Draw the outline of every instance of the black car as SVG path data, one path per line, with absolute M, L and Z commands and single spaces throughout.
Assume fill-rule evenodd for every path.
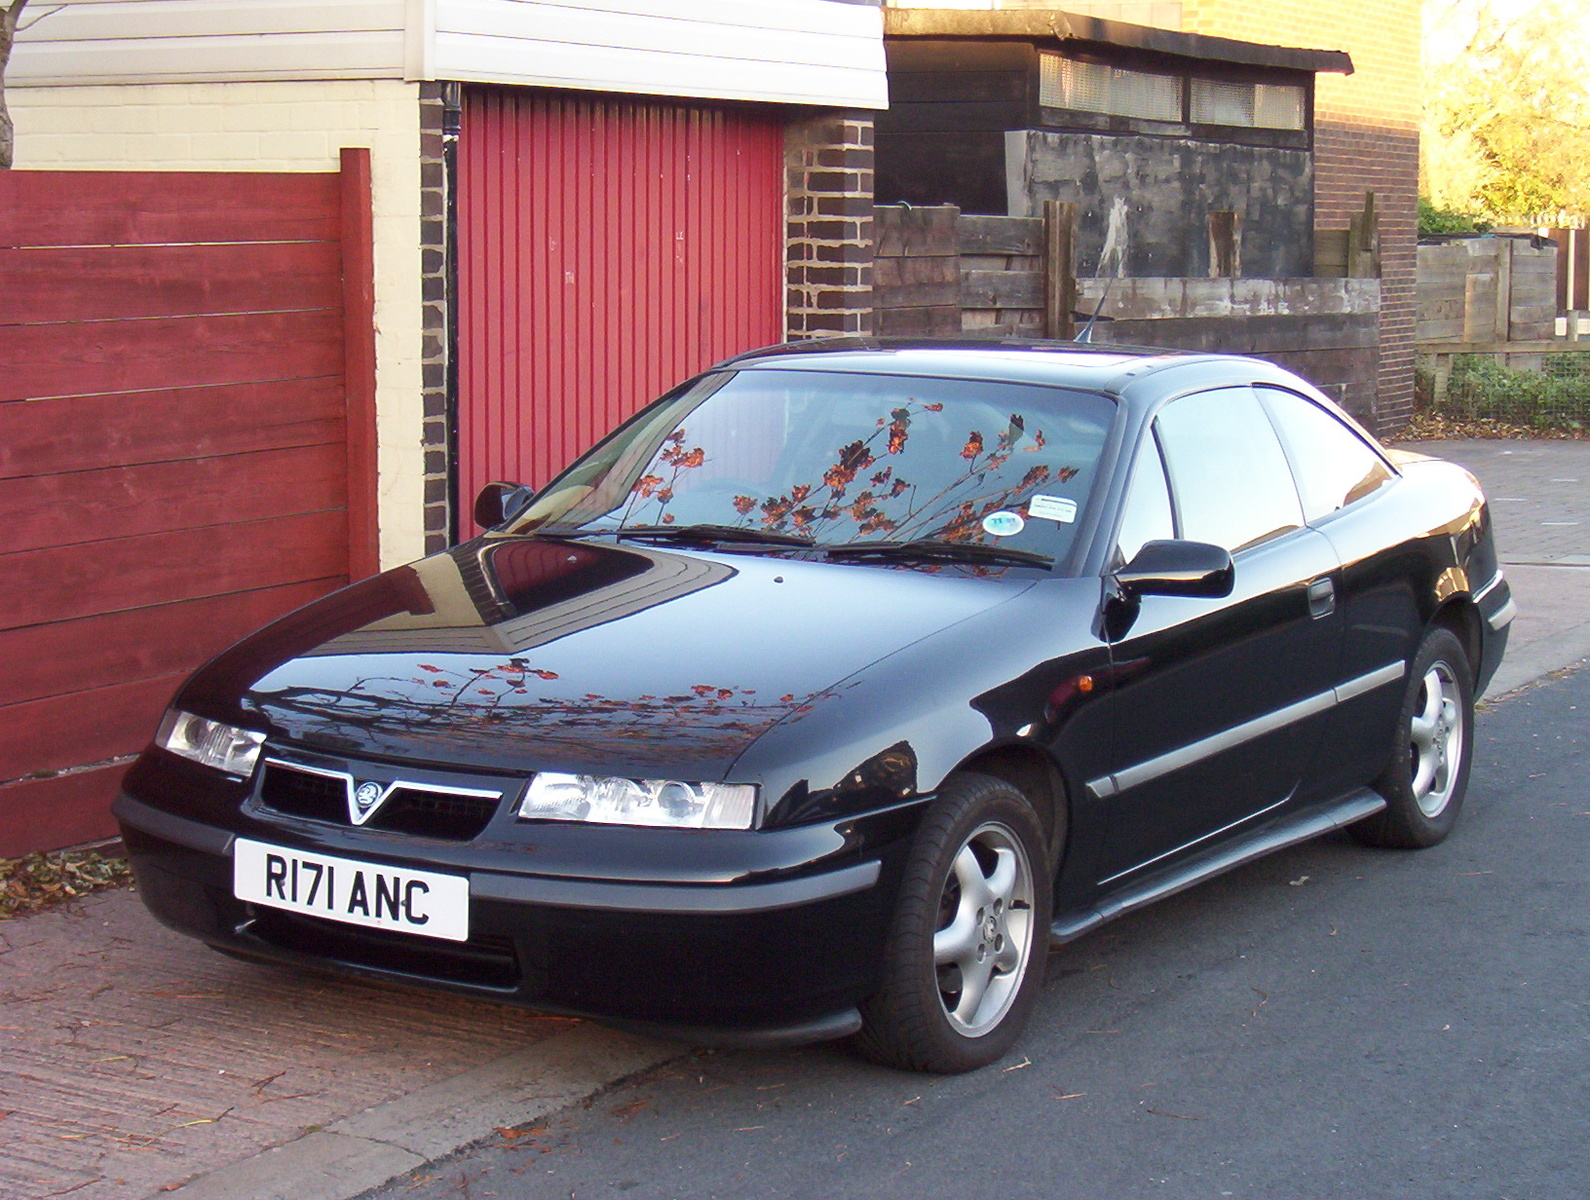
M 1427 847 L 1453 829 L 1469 772 L 1473 699 L 1498 667 L 1514 611 L 1479 486 L 1460 467 L 1384 450 L 1310 386 L 1271 364 L 1227 357 L 1046 344 L 919 346 L 832 343 L 751 353 L 720 365 L 644 409 L 539 492 L 491 484 L 476 503 L 484 536 L 312 602 L 223 653 L 184 686 L 115 805 L 145 902 L 164 923 L 243 957 L 440 987 L 702 1040 L 765 1044 L 850 1036 L 869 1057 L 905 1067 L 955 1072 L 990 1062 L 1010 1048 L 1036 996 L 1048 946 L 1274 849 L 1344 826 L 1371 846 Z

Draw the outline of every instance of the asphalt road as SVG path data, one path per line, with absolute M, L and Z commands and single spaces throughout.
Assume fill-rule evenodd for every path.
M 1462 823 L 1444 846 L 1418 853 L 1369 851 L 1340 835 L 1278 854 L 1123 920 L 1051 955 L 1045 992 L 1024 1040 L 1006 1060 L 971 1076 L 940 1078 L 878 1070 L 831 1046 L 772 1053 L 700 1052 L 599 1094 L 585 1105 L 421 1168 L 371 1196 L 642 1198 L 1029 1197 L 1096 1200 L 1315 1197 L 1542 1200 L 1590 1195 L 1590 853 L 1589 668 L 1541 684 L 1480 712 L 1474 769 Z

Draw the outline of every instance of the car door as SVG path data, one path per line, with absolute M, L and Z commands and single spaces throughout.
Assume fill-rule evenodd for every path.
M 1097 879 L 1106 886 L 1132 882 L 1130 876 L 1174 863 L 1275 813 L 1293 797 L 1317 743 L 1340 651 L 1340 629 L 1329 582 L 1338 562 L 1329 541 L 1305 525 L 1296 486 L 1282 448 L 1251 387 L 1196 392 L 1163 407 L 1139 451 L 1121 525 L 1121 561 L 1148 536 L 1173 536 L 1218 544 L 1233 552 L 1234 591 L 1223 599 L 1144 595 L 1131 624 L 1112 640 L 1113 772 L 1088 786 L 1108 809 Z
M 1398 477 L 1380 453 L 1336 414 L 1300 394 L 1276 387 L 1257 387 L 1255 391 L 1276 428 L 1293 467 L 1307 522 L 1330 541 L 1341 565 L 1333 578 L 1341 618 L 1343 650 L 1336 679 L 1338 704 L 1329 717 L 1313 789 L 1318 796 L 1333 796 L 1373 778 L 1386 763 L 1390 731 L 1394 728 L 1402 700 L 1405 665 L 1414 652 L 1423 624 L 1407 564 L 1409 547 L 1387 533 L 1407 520 L 1397 509 L 1393 486 Z

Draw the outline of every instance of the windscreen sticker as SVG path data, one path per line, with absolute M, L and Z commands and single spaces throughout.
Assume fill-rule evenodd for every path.
M 988 515 L 982 521 L 983 528 L 990 534 L 997 537 L 1011 536 L 1020 533 L 1025 526 L 1025 521 L 1019 514 L 1005 509 Z
M 1077 503 L 1073 499 L 1044 495 L 1035 495 L 1029 498 L 1027 506 L 1028 515 L 1035 519 L 1050 519 L 1064 523 L 1072 523 L 1076 520 L 1078 509 Z

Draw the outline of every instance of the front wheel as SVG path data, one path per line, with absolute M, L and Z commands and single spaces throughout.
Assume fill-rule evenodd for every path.
M 856 1038 L 857 1050 L 874 1061 L 904 1069 L 951 1073 L 971 1070 L 998 1059 L 1015 1043 L 1041 983 L 1050 923 L 1052 882 L 1041 872 L 1048 859 L 1042 827 L 1028 800 L 1003 780 L 967 773 L 950 778 L 919 828 L 905 872 L 886 951 L 882 986 L 862 1007 L 864 1026 Z
M 1472 673 L 1466 653 L 1456 636 L 1442 627 L 1428 631 L 1412 662 L 1398 725 L 1398 738 L 1388 765 L 1374 786 L 1387 801 L 1386 809 L 1350 827 L 1357 840 L 1370 846 L 1411 849 L 1433 846 L 1444 840 L 1455 826 L 1466 790 L 1473 737 Z

